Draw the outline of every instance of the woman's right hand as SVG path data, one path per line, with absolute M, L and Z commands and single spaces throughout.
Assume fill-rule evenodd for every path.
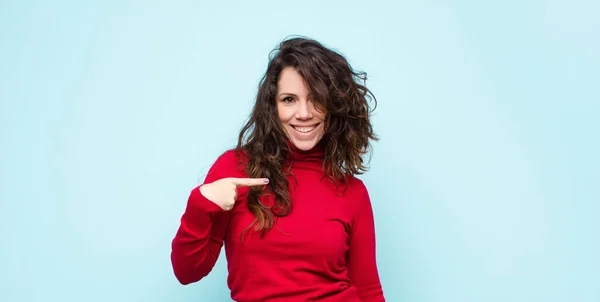
M 223 178 L 208 184 L 201 185 L 199 189 L 203 196 L 219 206 L 226 211 L 233 209 L 237 196 L 237 187 L 260 186 L 268 184 L 269 180 L 265 178 Z

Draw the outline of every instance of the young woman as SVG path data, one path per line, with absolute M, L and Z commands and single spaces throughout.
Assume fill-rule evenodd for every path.
M 256 301 L 338 301 L 342 302 L 385 301 L 378 274 L 373 213 L 367 189 L 355 176 L 367 170 L 363 158 L 370 147 L 370 140 L 376 140 L 369 118 L 370 111 L 369 100 L 377 101 L 364 85 L 366 78 L 363 73 L 355 72 L 343 56 L 316 41 L 305 38 L 292 38 L 283 41 L 275 51 L 259 87 L 255 105 L 248 121 L 241 131 L 237 147 L 222 154 L 211 167 L 203 184 L 192 190 L 178 231 L 172 243 L 172 263 L 175 275 L 182 284 L 197 282 L 211 272 L 224 243 L 228 270 L 228 283 L 232 299 L 239 302 Z

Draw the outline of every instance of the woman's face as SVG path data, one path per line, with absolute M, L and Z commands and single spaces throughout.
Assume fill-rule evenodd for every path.
M 277 96 L 276 96 L 278 115 L 288 138 L 295 147 L 301 150 L 310 150 L 320 141 L 324 134 L 324 122 L 326 114 L 323 110 L 319 111 L 313 102 L 309 98 L 309 92 L 301 75 L 293 67 L 286 67 L 281 71 L 277 86 Z

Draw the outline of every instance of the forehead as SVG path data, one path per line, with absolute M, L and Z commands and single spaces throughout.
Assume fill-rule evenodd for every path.
M 305 95 L 309 93 L 309 90 L 304 80 L 298 71 L 292 67 L 285 67 L 281 72 L 277 83 L 278 93 L 287 93 L 300 94 Z

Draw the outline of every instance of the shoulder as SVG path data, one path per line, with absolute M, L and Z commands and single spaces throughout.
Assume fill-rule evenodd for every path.
M 365 184 L 362 180 L 354 176 L 348 176 L 347 181 L 347 186 L 341 185 L 339 189 L 344 190 L 342 194 L 345 196 L 345 199 L 348 203 L 349 208 L 357 210 L 363 207 L 365 203 L 370 203 L 369 193 Z
M 241 150 L 235 149 L 229 149 L 220 154 L 216 161 L 216 162 L 231 163 L 240 163 L 247 162 L 247 156 L 246 152 Z
M 353 176 L 348 178 L 348 186 L 346 192 L 344 193 L 348 202 L 348 206 L 347 209 L 353 219 L 352 221 L 355 223 L 359 220 L 369 216 L 372 212 L 372 208 L 371 201 L 367 188 L 364 182 L 360 179 Z
M 349 176 L 347 181 L 348 187 L 347 191 L 351 194 L 357 196 L 363 196 L 368 193 L 366 186 L 363 181 L 355 176 Z
M 239 160 L 238 159 L 240 152 L 234 149 L 229 149 L 219 155 L 216 161 L 218 163 L 234 163 Z
M 244 162 L 246 162 L 246 158 L 245 154 L 241 151 L 234 149 L 229 149 L 222 153 L 218 156 L 211 168 L 211 172 L 216 172 L 225 176 L 240 176 L 240 174 L 245 174 L 244 169 Z

